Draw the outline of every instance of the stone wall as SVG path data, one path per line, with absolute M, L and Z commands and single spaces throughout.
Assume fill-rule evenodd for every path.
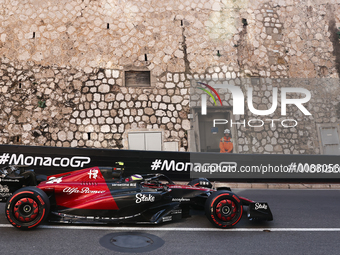
M 178 141 L 180 150 L 188 150 L 190 79 L 235 79 L 239 77 L 305 78 L 338 78 L 340 71 L 340 46 L 337 32 L 340 25 L 340 8 L 337 1 L 274 0 L 269 2 L 260 0 L 210 0 L 168 1 L 164 2 L 152 0 L 94 0 L 52 1 L 29 0 L 18 1 L 0 0 L 0 54 L 1 58 L 0 81 L 0 143 L 7 144 L 15 143 L 35 145 L 110 148 L 127 148 L 122 141 L 127 132 L 133 130 L 163 130 L 164 141 Z M 312 131 L 303 126 L 295 130 L 272 132 L 268 130 L 259 137 L 259 132 L 248 130 L 237 130 L 240 153 L 319 153 L 316 127 L 317 123 L 338 123 L 337 104 L 337 93 L 332 97 L 321 93 L 324 97 L 320 97 L 314 107 Z M 130 69 L 149 70 L 155 81 L 150 87 L 126 87 L 123 72 Z M 329 87 L 334 94 L 338 88 Z
M 7 81 L 5 85 L 1 85 L 1 128 L 2 132 L 0 141 L 5 144 L 13 142 L 34 145 L 73 147 L 124 148 L 122 141 L 124 132 L 136 130 L 143 131 L 158 129 L 163 130 L 166 141 L 177 141 L 185 145 L 180 149 L 187 150 L 187 131 L 191 127 L 188 119 L 189 107 L 189 81 L 185 74 L 174 73 L 167 73 L 160 77 L 154 87 L 146 88 L 121 87 L 122 72 L 118 70 L 85 68 L 84 72 L 82 69 L 53 67 L 48 69 L 44 67 L 14 65 L 3 57 L 1 71 L 2 79 Z

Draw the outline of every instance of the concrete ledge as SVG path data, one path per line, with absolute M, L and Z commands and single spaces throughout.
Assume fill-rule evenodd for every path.
M 248 189 L 252 188 L 251 185 L 251 183 L 231 183 L 231 187 L 233 188 Z
M 291 189 L 311 189 L 312 187 L 312 185 L 308 184 L 288 184 L 290 190 Z
M 252 183 L 251 186 L 253 189 L 268 189 L 268 184 L 266 183 Z
M 274 183 L 269 183 L 268 185 L 268 189 L 289 189 L 289 185 L 288 184 Z

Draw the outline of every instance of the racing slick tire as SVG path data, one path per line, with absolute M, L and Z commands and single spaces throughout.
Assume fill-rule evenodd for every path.
M 7 201 L 5 210 L 6 216 L 8 220 L 14 227 L 25 230 L 28 229 L 32 229 L 36 227 L 45 220 L 49 213 L 50 207 L 50 202 L 48 197 L 45 192 L 35 187 L 25 187 L 15 192 Z
M 235 226 L 240 220 L 242 216 L 243 212 L 243 208 L 242 203 L 238 196 L 235 194 L 226 190 L 219 190 L 221 191 L 216 191 L 211 194 L 206 201 L 205 206 L 205 213 L 210 222 L 215 226 L 221 228 L 229 228 Z

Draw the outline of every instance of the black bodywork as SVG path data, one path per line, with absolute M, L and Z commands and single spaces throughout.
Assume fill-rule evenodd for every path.
M 0 202 L 6 202 L 8 198 L 12 196 L 14 192 L 21 188 L 31 186 L 35 186 L 39 183 L 46 180 L 47 177 L 42 175 L 36 175 L 33 169 L 29 169 L 25 166 L 20 166 L 17 165 L 13 166 L 7 166 L 0 169 Z
M 257 202 L 237 196 L 227 187 L 214 189 L 209 181 L 204 178 L 195 179 L 184 185 L 175 184 L 167 176 L 160 174 L 151 174 L 141 175 L 139 180 L 133 180 L 122 176 L 123 172 L 114 167 L 94 167 L 48 177 L 46 182 L 43 176 L 36 177 L 33 170 L 25 170 L 21 167 L 12 166 L 0 169 L 0 202 L 7 202 L 6 209 L 6 216 L 13 226 L 24 229 L 35 227 L 46 218 L 51 222 L 74 223 L 99 223 L 103 224 L 114 223 L 156 224 L 178 220 L 190 216 L 190 209 L 203 210 L 211 223 L 217 227 L 226 228 L 232 227 L 238 223 L 242 216 L 244 206 L 248 206 L 248 219 L 265 220 L 272 220 L 272 214 L 267 203 Z M 24 208 L 32 208 L 40 214 L 31 214 L 15 209 L 15 205 L 21 205 L 26 195 L 32 203 L 27 202 Z M 96 178 L 92 179 L 94 172 Z

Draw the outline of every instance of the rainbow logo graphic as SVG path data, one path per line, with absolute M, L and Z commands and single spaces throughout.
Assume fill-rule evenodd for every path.
M 205 92 L 212 98 L 215 105 L 216 107 L 217 105 L 217 104 L 216 100 L 214 96 L 210 91 L 211 91 L 215 94 L 219 101 L 221 106 L 223 105 L 219 94 L 217 92 L 213 87 L 207 84 L 200 82 L 196 82 L 199 84 L 205 86 L 205 88 L 200 87 L 196 87 L 199 89 Z M 201 113 L 202 115 L 206 115 L 207 113 L 207 101 L 206 94 L 203 94 L 201 98 Z

